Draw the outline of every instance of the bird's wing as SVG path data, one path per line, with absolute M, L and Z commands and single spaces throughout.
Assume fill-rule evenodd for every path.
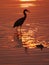
M 24 17 L 21 18 L 16 21 L 16 24 L 19 24 L 23 22 L 24 21 Z
M 19 22 L 17 23 L 24 21 L 24 17 L 23 17 L 19 19 L 15 22 Z
M 23 17 L 19 19 L 15 22 L 13 27 L 20 26 L 22 25 L 25 19 L 24 17 Z

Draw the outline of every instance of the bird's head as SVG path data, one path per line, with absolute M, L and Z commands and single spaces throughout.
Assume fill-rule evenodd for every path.
M 24 12 L 29 12 L 29 10 L 25 9 Z

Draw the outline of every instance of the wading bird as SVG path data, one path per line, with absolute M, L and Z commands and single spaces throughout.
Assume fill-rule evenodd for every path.
M 20 27 L 20 32 L 21 34 L 21 29 L 22 25 L 24 22 L 27 16 L 26 12 L 30 12 L 26 9 L 23 11 L 24 15 L 24 16 L 16 21 L 14 24 L 13 28 L 21 26 Z
M 26 12 L 30 12 L 26 9 L 23 11 L 24 15 L 24 16 L 16 21 L 14 24 L 13 28 L 21 26 L 19 27 L 21 27 L 25 20 L 27 16 Z
M 24 16 L 16 21 L 15 22 L 13 26 L 13 28 L 18 27 L 20 27 L 20 37 L 18 36 L 18 37 L 19 42 L 17 43 L 21 42 L 20 44 L 22 43 L 22 41 L 21 37 L 22 39 L 21 30 L 22 24 L 23 24 L 27 16 L 26 12 L 30 12 L 26 9 L 23 11 L 24 15 Z M 18 34 L 18 30 L 17 33 Z M 20 45 L 20 46 L 21 46 L 22 45 Z

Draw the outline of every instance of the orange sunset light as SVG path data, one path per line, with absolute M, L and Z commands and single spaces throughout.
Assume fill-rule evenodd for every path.
M 23 3 L 25 4 L 20 4 L 20 7 L 25 7 L 36 6 L 35 4 L 27 3 Z
M 23 2 L 28 1 L 37 1 L 35 0 L 19 0 L 21 1 L 25 1 Z
M 32 6 L 36 6 L 36 4 L 32 3 L 27 3 L 30 2 L 36 1 L 35 2 L 38 0 L 20 0 L 18 1 L 23 2 L 25 3 L 21 3 L 20 6 L 22 8 L 27 8 Z

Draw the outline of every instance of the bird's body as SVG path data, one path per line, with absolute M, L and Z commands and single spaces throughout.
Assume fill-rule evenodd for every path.
M 16 28 L 14 27 L 22 26 L 22 25 L 24 22 L 27 16 L 26 13 L 27 12 L 29 11 L 26 9 L 23 11 L 24 15 L 23 17 L 19 19 L 15 22 L 13 27 Z
M 13 27 L 23 26 L 22 25 L 25 19 L 23 16 L 22 18 L 21 18 L 15 22 L 14 26 Z

